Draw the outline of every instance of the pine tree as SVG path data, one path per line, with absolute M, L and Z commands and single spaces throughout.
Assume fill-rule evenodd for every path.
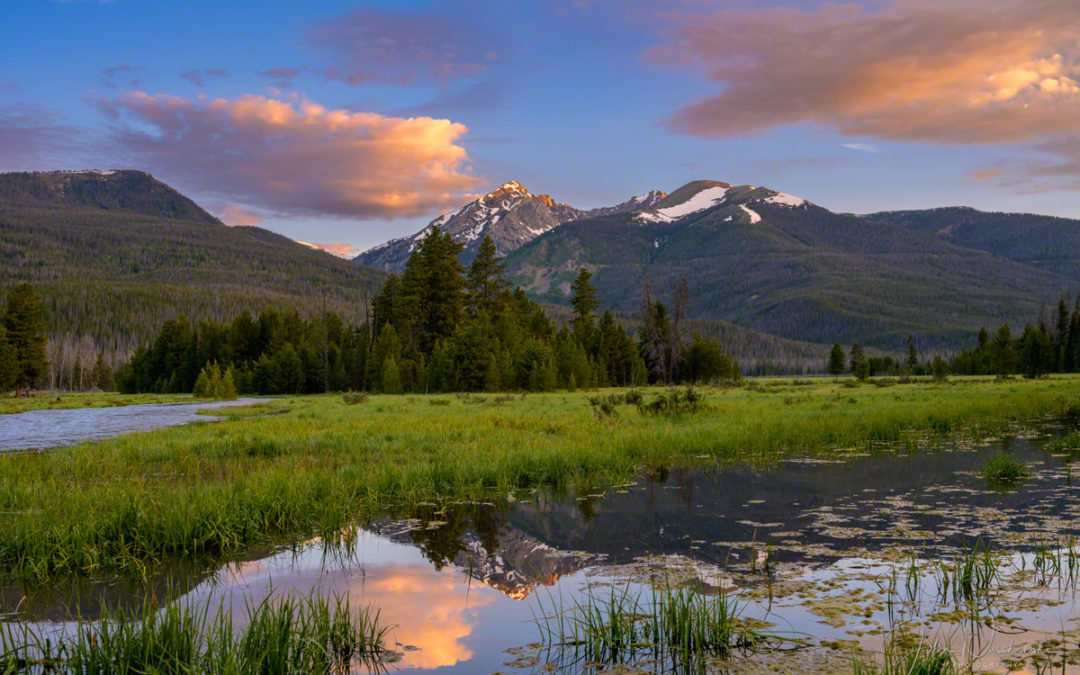
M 932 364 L 932 372 L 934 381 L 941 383 L 948 381 L 949 371 L 949 366 L 946 360 L 938 353 L 934 358 Z
M 991 370 L 998 379 L 1006 379 L 1015 371 L 1017 363 L 1017 355 L 1012 340 L 1010 331 L 1007 324 L 1002 324 L 989 347 L 989 361 Z
M 388 394 L 399 394 L 403 393 L 403 389 L 399 369 L 394 358 L 390 356 L 383 362 L 381 377 L 381 392 Z
M 906 343 L 908 352 L 905 364 L 907 374 L 914 375 L 918 366 L 918 353 L 913 335 L 909 334 Z
M 852 372 L 859 381 L 866 381 L 870 375 L 870 365 L 863 348 L 858 342 L 852 345 L 850 359 Z
M 838 377 L 844 373 L 846 369 L 846 356 L 843 347 L 838 343 L 834 343 L 830 355 L 828 365 L 828 372 L 835 377 Z
M 7 339 L 6 330 L 0 321 L 0 394 L 5 394 L 15 388 L 16 378 L 18 370 L 17 358 L 14 347 Z
M 586 268 L 581 267 L 577 276 L 571 285 L 571 302 L 574 312 L 574 326 L 592 326 L 592 314 L 599 306 L 599 301 L 597 297 L 595 288 L 591 282 L 591 274 Z
M 467 288 L 469 313 L 473 316 L 484 313 L 493 318 L 502 306 L 510 284 L 505 278 L 506 263 L 497 253 L 495 245 L 489 236 L 485 236 L 478 249 L 477 256 L 469 267 Z
M 48 366 L 46 351 L 47 338 L 46 331 L 45 311 L 39 295 L 30 284 L 24 283 L 14 287 L 8 294 L 5 312 L 3 316 L 3 324 L 6 330 L 8 343 L 14 348 L 16 371 L 14 386 L 18 397 L 23 390 L 31 387 L 38 376 L 44 372 Z
M 115 379 L 113 369 L 105 362 L 104 353 L 99 352 L 92 373 L 93 384 L 99 389 L 104 392 L 115 391 Z

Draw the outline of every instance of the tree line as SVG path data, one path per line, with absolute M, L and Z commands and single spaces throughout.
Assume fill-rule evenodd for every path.
M 1003 379 L 1019 373 L 1033 379 L 1052 373 L 1069 373 L 1080 372 L 1080 295 L 1078 295 L 1071 312 L 1065 297 L 1061 296 L 1053 313 L 1043 307 L 1036 321 L 1026 324 L 1020 335 L 1015 337 L 1008 324 L 1001 324 L 992 338 L 985 328 L 980 330 L 975 348 L 959 352 L 952 360 L 951 371 L 958 374 L 986 375 L 991 374 Z
M 433 227 L 415 249 L 401 275 L 390 275 L 373 301 L 365 321 L 349 325 L 333 310 L 305 319 L 295 310 L 265 309 L 257 315 L 245 310 L 229 323 L 206 319 L 196 322 L 184 317 L 166 321 L 152 343 L 137 350 L 116 374 L 116 385 L 124 392 L 192 392 L 201 374 L 209 381 L 211 368 L 240 393 L 281 394 L 352 390 L 391 393 L 411 392 L 548 390 L 741 378 L 738 364 L 716 339 L 691 335 L 686 314 L 690 301 L 688 285 L 683 281 L 675 295 L 671 311 L 645 287 L 637 340 L 608 310 L 598 314 L 599 304 L 589 271 L 581 268 L 572 286 L 572 317 L 559 325 L 505 277 L 505 264 L 486 237 L 468 269 L 457 258 L 463 247 L 448 234 Z
M 22 283 L 16 286 L 8 293 L 3 311 L 0 315 L 0 393 L 14 390 L 17 397 L 32 386 L 48 365 L 46 353 L 47 345 L 45 311 L 40 297 L 31 284 Z

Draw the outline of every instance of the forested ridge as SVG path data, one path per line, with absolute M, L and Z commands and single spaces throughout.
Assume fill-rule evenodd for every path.
M 683 277 L 696 282 L 691 317 L 721 320 L 787 338 L 822 343 L 858 341 L 888 351 L 901 351 L 909 333 L 937 349 L 960 349 L 983 324 L 1020 323 L 1037 311 L 1040 300 L 1080 284 L 1080 268 L 1064 260 L 1043 266 L 1002 256 L 1003 249 L 980 250 L 972 239 L 959 241 L 896 222 L 835 213 L 809 203 L 796 207 L 768 202 L 758 189 L 731 196 L 717 206 L 672 223 L 643 221 L 628 213 L 568 223 L 542 235 L 507 256 L 511 279 L 541 301 L 566 304 L 572 275 L 582 265 L 592 271 L 601 300 L 615 311 L 633 311 L 640 285 L 646 278 L 662 293 L 670 293 Z M 1077 230 L 1076 220 L 1054 225 L 1062 232 Z M 1012 238 L 1022 238 L 1023 229 L 1012 222 Z M 1018 244 L 1009 250 L 1022 255 Z
M 245 311 L 229 323 L 181 318 L 167 321 L 150 346 L 139 350 L 116 374 L 117 385 L 125 392 L 189 392 L 212 377 L 224 378 L 239 391 L 272 394 L 352 390 L 390 393 L 457 391 L 547 391 L 552 389 L 740 379 L 739 365 L 717 340 L 693 334 L 685 310 L 689 302 L 689 285 L 683 284 L 672 300 L 672 308 L 644 293 L 637 340 L 608 311 L 598 314 L 599 304 L 587 270 L 581 269 L 574 282 L 571 318 L 560 326 L 542 308 L 505 279 L 505 264 L 495 253 L 493 242 L 486 237 L 467 271 L 457 258 L 462 246 L 434 227 L 413 253 L 402 276 L 391 275 L 373 301 L 368 319 L 353 325 L 331 310 L 305 320 L 298 312 L 267 309 L 257 316 Z
M 0 174 L 0 292 L 22 282 L 31 282 L 44 298 L 50 339 L 52 386 L 70 386 L 75 362 L 93 362 L 100 353 L 112 367 L 129 358 L 135 346 L 150 341 L 165 321 L 182 315 L 222 321 L 231 320 L 246 309 L 258 312 L 268 307 L 295 308 L 306 318 L 330 309 L 351 322 L 364 317 L 367 303 L 382 284 L 385 274 L 301 245 L 280 235 L 255 227 L 227 227 L 182 195 L 142 172 Z

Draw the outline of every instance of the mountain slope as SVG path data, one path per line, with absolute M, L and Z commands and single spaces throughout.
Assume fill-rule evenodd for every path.
M 285 237 L 256 227 L 226 227 L 184 196 L 145 173 L 128 171 L 112 173 L 0 174 L 0 290 L 25 280 L 38 285 L 48 306 L 51 334 L 88 335 L 104 348 L 125 350 L 155 334 L 164 320 L 182 313 L 192 317 L 230 319 L 246 307 L 255 311 L 272 304 L 293 306 L 308 314 L 331 308 L 356 321 L 364 316 L 366 298 L 378 291 L 385 274 L 301 245 Z
M 864 342 L 887 349 L 897 349 L 908 333 L 925 336 L 927 345 L 965 345 L 980 326 L 1029 320 L 1044 299 L 1053 297 L 1071 282 L 1057 274 L 946 242 L 936 236 L 871 219 L 833 213 L 803 200 L 765 188 L 699 181 L 680 188 L 651 210 L 571 222 L 534 240 L 507 256 L 511 278 L 543 301 L 566 302 L 572 278 L 582 265 L 592 270 L 602 303 L 621 311 L 636 311 L 646 277 L 654 287 L 654 296 L 667 301 L 681 277 L 690 281 L 693 317 L 723 320 L 785 337 L 814 342 Z
M 499 252 L 505 254 L 515 250 L 532 239 L 559 226 L 561 223 L 604 215 L 630 212 L 650 207 L 664 198 L 666 194 L 655 190 L 614 206 L 588 210 L 582 210 L 557 202 L 548 195 L 534 195 L 516 181 L 511 181 L 456 211 L 441 215 L 415 235 L 391 241 L 362 253 L 354 259 L 358 262 L 383 270 L 400 272 L 411 253 L 426 234 L 435 226 L 452 235 L 456 241 L 466 245 L 461 257 L 466 263 L 475 257 L 476 248 L 485 236 L 490 236 Z
M 1021 213 L 982 212 L 968 207 L 948 207 L 932 209 L 870 213 L 866 218 L 876 220 L 935 235 L 954 244 L 987 252 L 1080 281 L 1080 220 Z

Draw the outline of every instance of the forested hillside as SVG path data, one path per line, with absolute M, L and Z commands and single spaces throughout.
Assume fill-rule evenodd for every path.
M 547 302 L 567 302 L 570 281 L 581 265 L 592 271 L 601 301 L 619 311 L 634 311 L 640 303 L 642 285 L 648 280 L 659 295 L 669 295 L 682 278 L 690 280 L 693 300 L 688 313 L 695 319 L 717 319 L 788 338 L 813 342 L 861 342 L 886 350 L 901 350 L 908 335 L 915 334 L 925 349 L 965 346 L 982 326 L 1022 322 L 1037 312 L 1041 301 L 1077 286 L 1077 279 L 946 241 L 935 235 L 868 218 L 833 213 L 809 202 L 767 189 L 700 181 L 673 192 L 656 210 L 565 223 L 508 255 L 509 277 L 535 297 Z
M 985 212 L 966 207 L 947 207 L 934 209 L 884 212 L 866 215 L 867 219 L 884 222 L 931 234 L 958 245 L 983 251 L 1055 273 L 1080 282 L 1080 220 L 1021 213 Z
M 218 320 L 231 319 L 247 308 L 257 312 L 269 306 L 295 307 L 306 317 L 331 309 L 352 322 L 365 317 L 367 301 L 381 285 L 385 274 L 298 244 L 287 238 L 259 228 L 228 228 L 183 196 L 142 172 L 90 173 L 75 174 L 0 174 L 0 292 L 21 282 L 32 282 L 44 298 L 49 325 L 51 359 L 55 364 L 92 361 L 101 350 L 111 362 L 127 358 L 134 347 L 151 339 L 165 320 L 183 315 Z

